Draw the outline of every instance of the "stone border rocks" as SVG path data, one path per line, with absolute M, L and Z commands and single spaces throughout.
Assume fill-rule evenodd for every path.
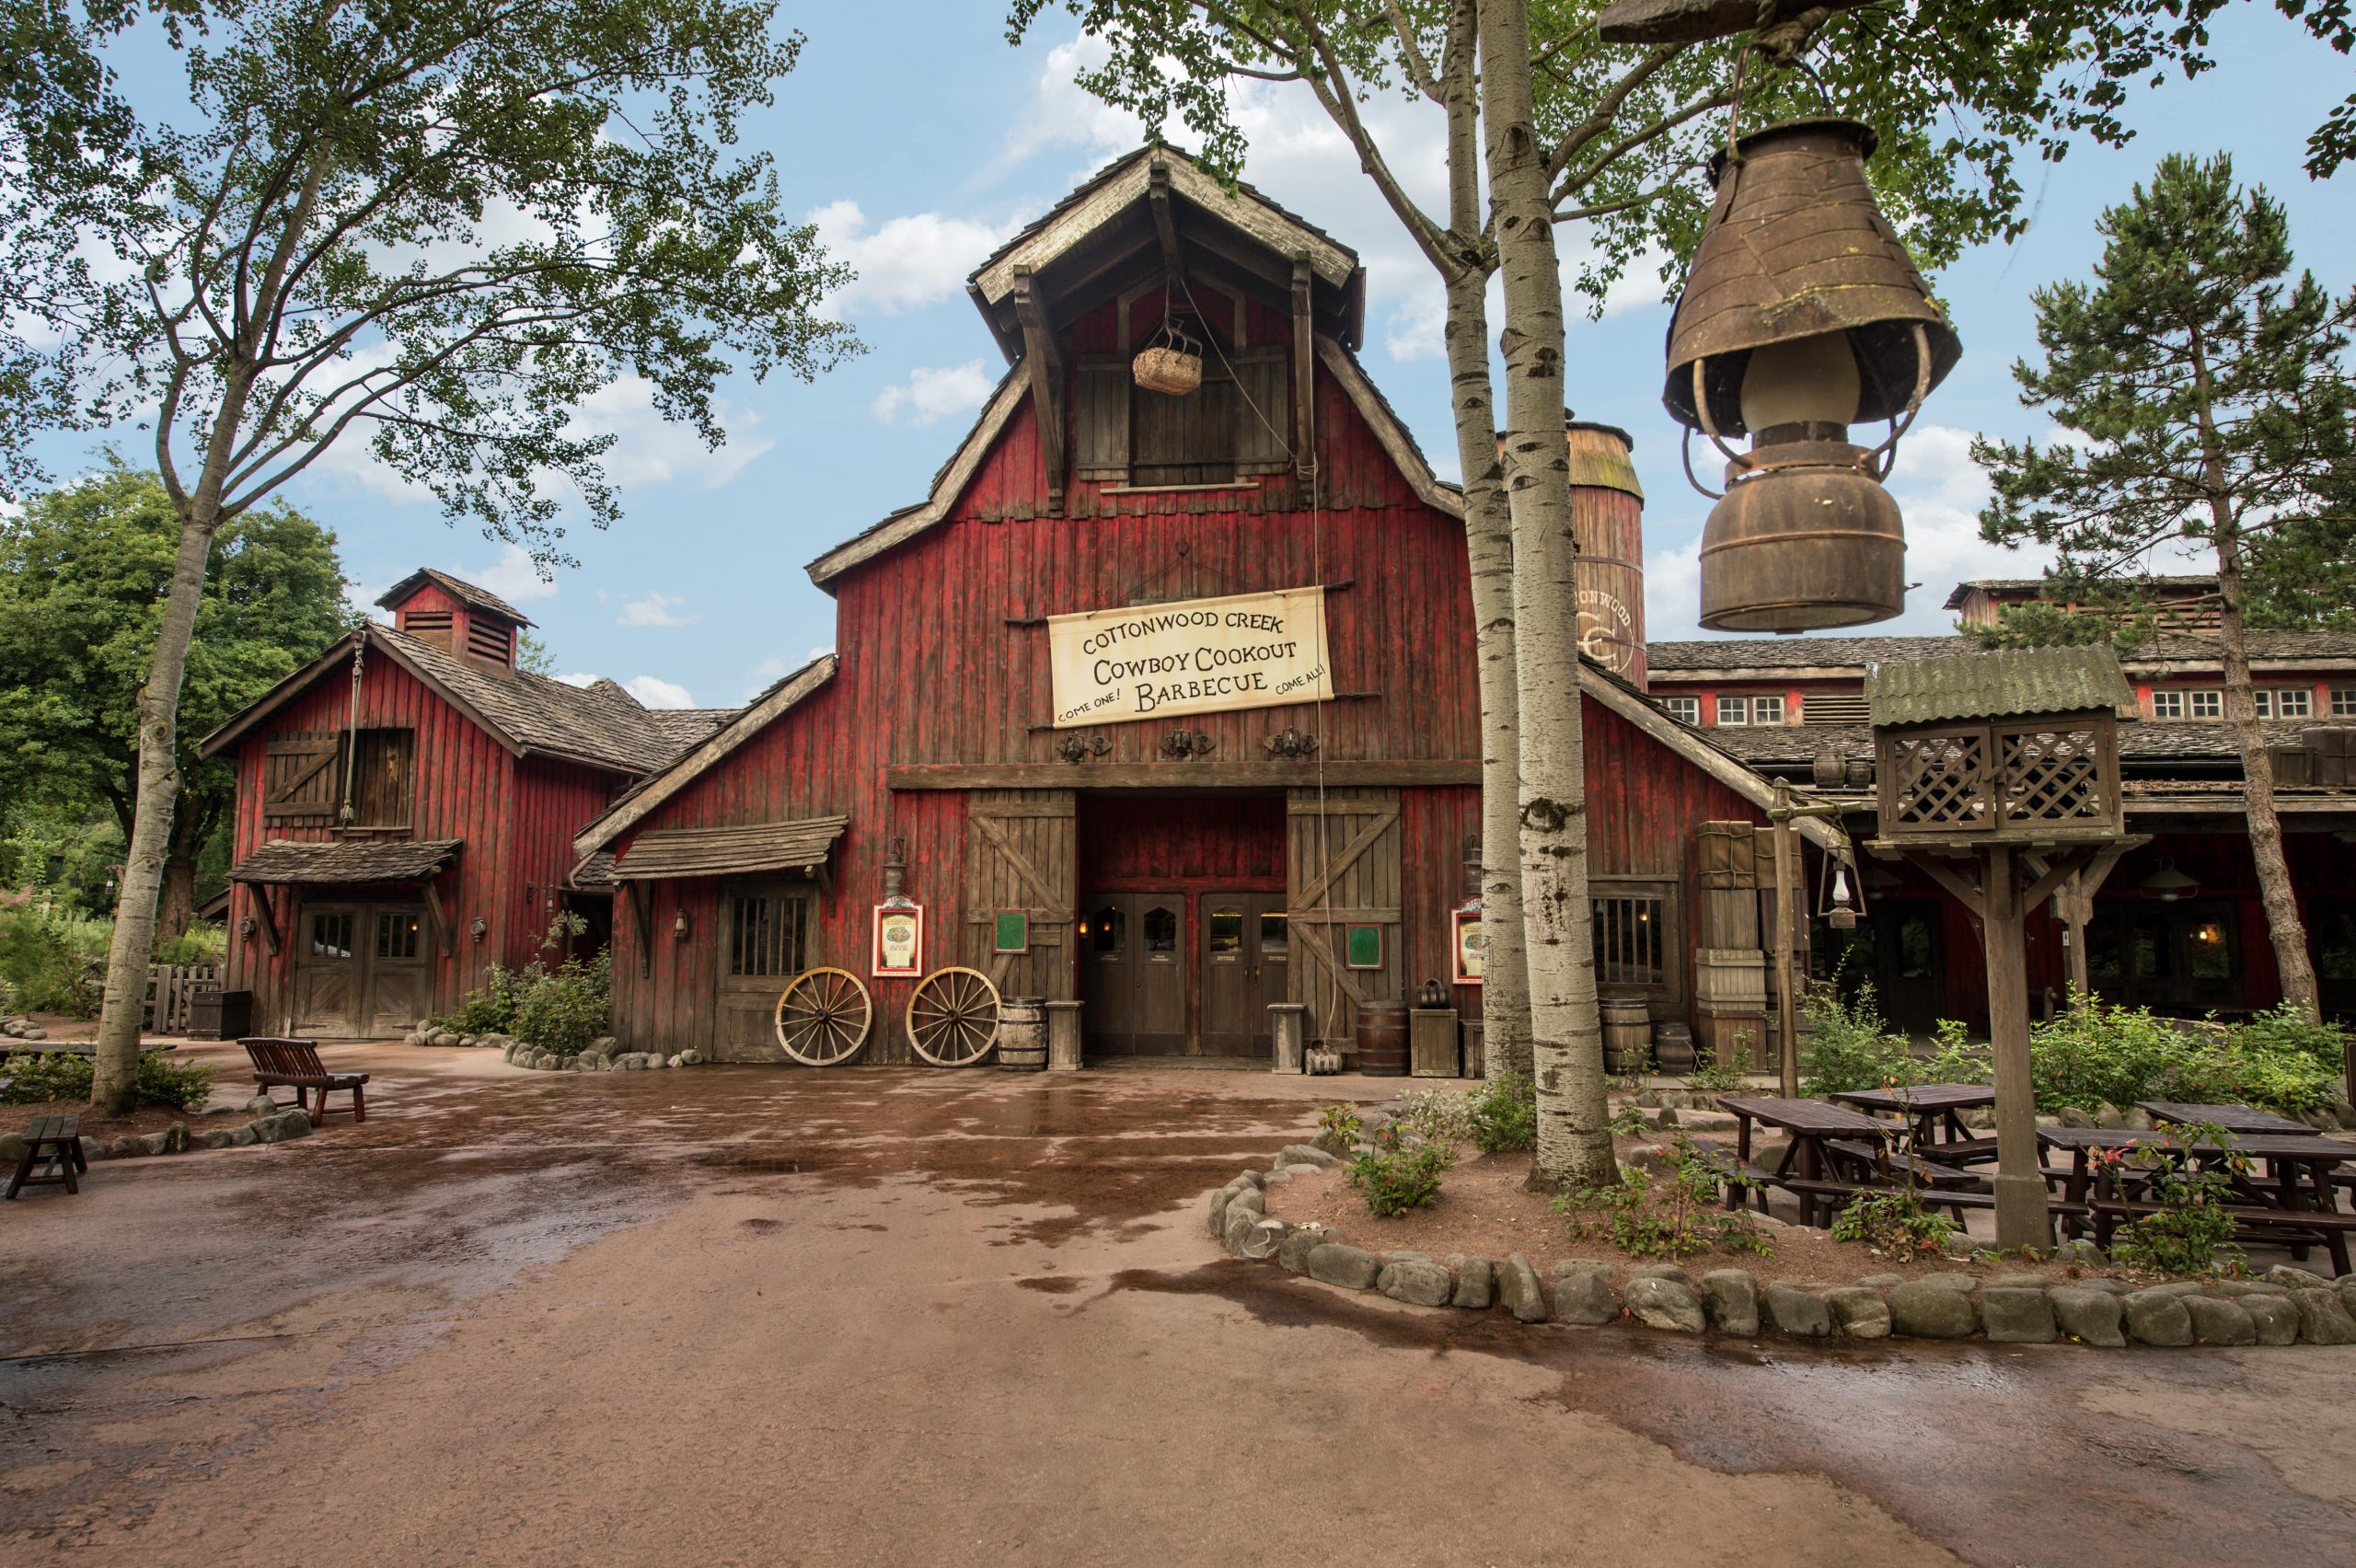
M 194 1123 L 221 1123 L 233 1116 L 247 1118 L 233 1125 L 192 1126 L 191 1122 L 175 1122 L 161 1131 L 144 1135 L 125 1135 L 102 1143 L 94 1137 L 84 1139 L 84 1155 L 91 1160 L 177 1154 L 200 1149 L 218 1149 L 276 1143 L 307 1136 L 314 1129 L 307 1113 L 302 1108 L 280 1105 L 259 1093 L 240 1107 L 214 1107 L 195 1114 Z M 24 1153 L 21 1135 L 12 1132 L 0 1135 L 0 1164 L 12 1168 Z
M 0 1018 L 0 1035 L 29 1042 L 39 1042 L 46 1039 L 46 1032 L 29 1015 L 10 1015 Z
M 1265 1214 L 1265 1189 L 1291 1182 L 1294 1168 L 1331 1168 L 1342 1162 L 1323 1147 L 1300 1143 L 1281 1149 L 1269 1170 L 1247 1169 L 1210 1196 L 1209 1228 L 1230 1251 L 1345 1290 L 1370 1290 L 1412 1306 L 1480 1312 L 1500 1305 L 1519 1322 L 1600 1325 L 1625 1319 L 1662 1332 L 1755 1336 L 1770 1331 L 1796 1340 L 1980 1339 L 1997 1344 L 2074 1343 L 2106 1348 L 2356 1343 L 2356 1272 L 2333 1279 L 2277 1264 L 2263 1278 L 2172 1282 L 2142 1288 L 2108 1277 L 2057 1279 L 2027 1273 L 1983 1277 L 1960 1272 L 1870 1275 L 1846 1286 L 1761 1279 L 1743 1268 L 1709 1269 L 1697 1278 L 1677 1264 L 1634 1265 L 1616 1287 L 1614 1264 L 1574 1259 L 1554 1264 L 1549 1285 L 1523 1254 L 1496 1259 L 1364 1250 L 1317 1226 L 1299 1227 Z M 2098 1261 L 2091 1243 L 2076 1243 L 2070 1256 Z
M 515 1066 L 533 1070 L 583 1072 L 653 1070 L 701 1066 L 705 1059 L 700 1051 L 691 1050 L 666 1055 L 661 1053 L 620 1051 L 614 1037 L 600 1037 L 577 1055 L 568 1056 L 537 1048 L 509 1036 L 479 1037 L 481 1043 L 497 1043 L 503 1060 Z

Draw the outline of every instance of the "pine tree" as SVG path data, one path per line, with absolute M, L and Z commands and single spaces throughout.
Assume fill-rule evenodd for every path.
M 1991 473 L 1995 497 L 1981 516 L 1984 537 L 2010 545 L 2031 539 L 2058 548 L 2065 579 L 2093 584 L 2146 572 L 2155 553 L 2202 549 L 2215 559 L 2225 709 L 2243 758 L 2251 847 L 2285 997 L 2311 1012 L 2318 1007 L 2315 974 L 2285 858 L 2266 739 L 2258 719 L 2246 639 L 2257 583 L 2349 582 L 2352 496 L 2356 496 L 2356 391 L 2343 361 L 2356 295 L 2335 301 L 2309 272 L 2291 278 L 2293 260 L 2285 213 L 2262 189 L 2236 186 L 2229 158 L 2173 156 L 2097 225 L 2107 245 L 2092 282 L 2062 282 L 2034 293 L 2044 364 L 2016 363 L 2024 406 L 2041 410 L 2072 436 L 2047 444 L 1978 440 L 1973 455 Z

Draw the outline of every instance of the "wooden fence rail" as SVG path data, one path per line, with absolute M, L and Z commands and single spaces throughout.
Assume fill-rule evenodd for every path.
M 152 964 L 149 969 L 144 1008 L 143 1026 L 150 1032 L 170 1036 L 184 1035 L 189 1030 L 191 1005 L 197 991 L 220 986 L 223 968 L 215 963 L 185 965 Z

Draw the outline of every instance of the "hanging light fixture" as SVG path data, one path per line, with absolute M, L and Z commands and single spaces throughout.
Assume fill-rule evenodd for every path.
M 2175 869 L 2171 860 L 2164 859 L 2158 870 L 2142 881 L 2140 887 L 2159 902 L 2177 902 L 2191 896 L 2200 888 L 2197 880 Z
M 1706 523 L 1701 552 L 1702 625 L 1713 630 L 1789 632 L 1886 620 L 1903 610 L 1904 537 L 1898 506 L 1884 488 L 1896 443 L 1960 355 L 1960 342 L 1874 200 L 1864 170 L 1876 141 L 1869 126 L 1826 117 L 1785 122 L 1744 135 L 1710 165 L 1717 194 L 1669 329 L 1664 404 L 1689 432 L 1701 431 L 1727 458 L 1725 492 L 1694 487 L 1719 498 Z M 1871 450 L 1849 442 L 1849 425 L 1888 420 L 1889 436 Z M 1727 439 L 1749 433 L 1752 447 L 1738 453 Z

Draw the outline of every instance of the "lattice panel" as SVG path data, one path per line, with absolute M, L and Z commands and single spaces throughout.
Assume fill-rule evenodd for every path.
M 1969 733 L 1930 734 L 1897 741 L 1894 747 L 1897 820 L 1913 826 L 1987 826 L 1991 793 L 1986 735 Z
M 2100 821 L 2108 815 L 2101 780 L 2096 732 L 2082 729 L 2070 731 L 2008 732 L 1999 735 L 2004 820 L 2009 823 Z

